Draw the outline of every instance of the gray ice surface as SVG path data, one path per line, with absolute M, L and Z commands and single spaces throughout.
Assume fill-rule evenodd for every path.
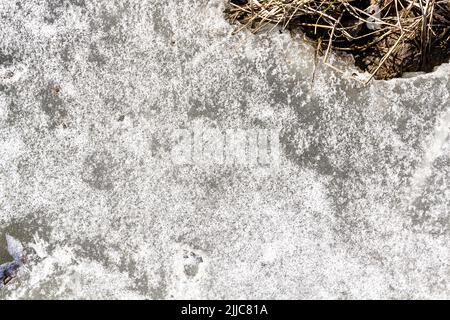
M 332 57 L 345 75 L 319 64 L 314 74 L 314 50 L 302 38 L 273 30 L 256 36 L 246 31 L 233 35 L 234 28 L 223 18 L 224 0 L 97 1 L 91 0 L 0 0 L 0 240 L 8 233 L 35 250 L 34 258 L 11 284 L 1 290 L 0 298 L 12 299 L 135 298 L 237 298 L 313 299 L 336 298 L 450 298 L 450 134 L 450 65 L 444 65 L 429 74 L 388 81 L 376 81 L 367 86 L 349 78 L 355 70 L 344 58 Z M 225 129 L 280 129 L 280 166 L 263 166 L 175 164 L 168 157 L 174 145 L 170 132 L 195 126 Z M 5 242 L 0 241 L 0 263 L 8 259 Z

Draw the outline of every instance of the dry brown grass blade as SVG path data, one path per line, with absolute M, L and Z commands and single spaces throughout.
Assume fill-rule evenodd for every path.
M 270 25 L 274 28 L 278 26 L 296 32 L 300 30 L 317 43 L 317 48 L 324 49 L 325 58 L 323 59 L 326 64 L 332 50 L 345 51 L 353 54 L 358 65 L 367 70 L 377 79 L 385 79 L 398 76 L 404 71 L 415 71 L 430 68 L 430 63 L 443 62 L 450 53 L 450 0 L 247 0 L 230 0 L 231 3 L 227 10 L 227 16 L 233 22 L 238 21 L 243 25 L 237 29 L 249 28 L 254 32 L 260 32 Z M 380 16 L 375 16 L 367 11 L 370 5 L 379 8 Z

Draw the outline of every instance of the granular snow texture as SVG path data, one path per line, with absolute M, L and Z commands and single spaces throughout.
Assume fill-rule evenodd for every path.
M 348 76 L 358 72 L 345 58 L 331 57 L 347 73 L 342 75 L 320 64 L 314 69 L 314 49 L 300 39 L 278 31 L 255 35 L 245 31 L 233 36 L 234 27 L 223 18 L 224 0 L 95 1 L 91 0 L 0 0 L 0 263 L 8 261 L 3 235 L 11 234 L 33 250 L 33 258 L 12 283 L 1 290 L 0 299 L 69 299 L 80 298 L 133 299 L 225 298 L 230 299 L 363 299 L 450 298 L 450 71 L 450 65 L 443 65 L 432 73 L 364 85 Z M 171 132 L 194 127 L 247 130 L 279 130 L 280 165 L 174 164 L 170 156 L 174 143 Z

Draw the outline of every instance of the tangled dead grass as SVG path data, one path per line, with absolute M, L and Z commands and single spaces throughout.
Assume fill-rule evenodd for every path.
M 353 54 L 357 66 L 370 73 L 375 79 L 388 79 L 401 76 L 405 72 L 431 71 L 434 67 L 447 61 L 450 56 L 450 0 L 231 0 L 225 12 L 232 22 L 239 21 L 242 25 L 241 29 L 248 26 L 253 32 L 259 32 L 267 26 L 280 26 L 293 32 L 303 32 L 309 39 L 313 39 L 327 64 L 331 50 L 344 51 Z

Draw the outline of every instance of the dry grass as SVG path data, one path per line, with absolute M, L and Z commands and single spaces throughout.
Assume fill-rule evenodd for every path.
M 403 72 L 430 71 L 433 67 L 446 61 L 450 55 L 450 0 L 231 0 L 226 12 L 231 21 L 239 21 L 242 25 L 239 29 L 247 27 L 254 32 L 259 32 L 267 26 L 280 26 L 293 32 L 301 31 L 316 42 L 324 57 L 324 62 L 328 64 L 328 58 L 331 50 L 350 52 L 355 58 L 355 63 L 364 70 L 369 71 L 376 79 L 387 79 L 400 76 Z

